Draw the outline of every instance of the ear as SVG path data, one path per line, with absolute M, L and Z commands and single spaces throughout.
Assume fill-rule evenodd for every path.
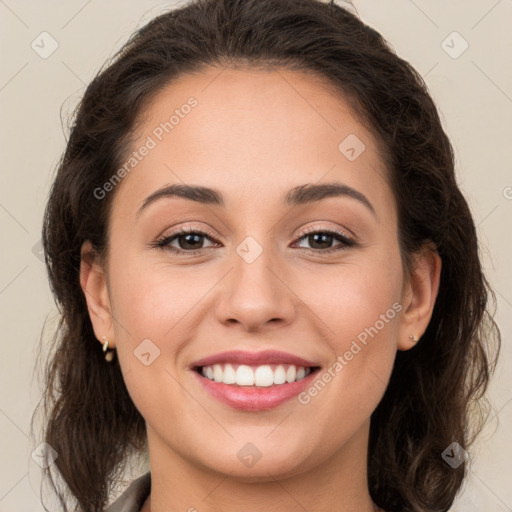
M 403 307 L 398 332 L 398 350 L 407 350 L 415 346 L 416 342 L 409 338 L 409 334 L 419 339 L 425 331 L 430 321 L 439 289 L 442 261 L 433 243 L 427 243 L 416 256 L 412 271 L 404 284 L 401 303 Z
M 113 348 L 115 345 L 113 325 L 111 313 L 111 309 L 105 270 L 99 261 L 90 241 L 88 240 L 82 244 L 81 251 L 80 276 L 80 284 L 86 300 L 89 314 L 96 338 L 103 344 L 102 338 L 106 338 L 109 342 L 109 348 Z

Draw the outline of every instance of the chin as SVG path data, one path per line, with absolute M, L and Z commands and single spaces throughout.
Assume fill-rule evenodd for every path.
M 304 445 L 296 446 L 287 450 L 283 449 L 282 444 L 280 450 L 276 450 L 274 443 L 265 442 L 264 438 L 257 442 L 233 442 L 231 446 L 218 446 L 224 450 L 219 453 L 200 453 L 197 462 L 209 470 L 223 474 L 229 474 L 231 478 L 250 483 L 269 481 L 277 477 L 281 479 L 298 475 L 312 469 L 312 462 L 305 452 Z

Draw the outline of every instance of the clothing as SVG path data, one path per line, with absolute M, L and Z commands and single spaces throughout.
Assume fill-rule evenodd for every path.
M 108 507 L 104 512 L 140 512 L 141 509 L 150 492 L 151 484 L 151 473 L 148 472 L 131 482 L 127 489 L 119 496 L 117 500 Z

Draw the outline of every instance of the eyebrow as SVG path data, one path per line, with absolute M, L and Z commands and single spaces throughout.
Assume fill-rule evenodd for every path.
M 284 206 L 292 206 L 308 204 L 312 202 L 331 197 L 348 197 L 356 200 L 367 207 L 376 218 L 376 212 L 373 206 L 366 196 L 357 190 L 345 184 L 338 182 L 330 182 L 332 183 L 310 184 L 301 185 L 291 189 L 286 195 L 283 202 Z M 224 199 L 222 194 L 219 190 L 207 187 L 195 185 L 177 184 L 171 184 L 154 192 L 144 200 L 142 205 L 137 214 L 137 217 L 151 204 L 160 199 L 176 197 L 182 198 L 198 202 L 204 204 L 225 207 Z

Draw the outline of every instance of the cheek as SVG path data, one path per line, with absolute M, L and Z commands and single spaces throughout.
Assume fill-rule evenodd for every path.
M 301 287 L 296 291 L 304 302 L 321 321 L 327 338 L 333 340 L 341 349 L 350 341 L 379 321 L 379 330 L 387 330 L 390 323 L 396 322 L 396 305 L 393 310 L 393 304 L 400 299 L 401 281 L 401 269 L 394 259 L 383 259 L 379 262 L 375 256 L 371 262 L 357 261 L 349 262 L 338 267 L 328 266 L 314 272 L 303 272 L 296 278 Z M 379 320 L 381 314 L 385 314 L 390 309 L 385 329 Z
M 212 278 L 211 271 L 201 272 L 183 266 L 175 268 L 166 263 L 145 261 L 141 258 L 131 261 L 128 257 L 111 272 L 112 301 L 117 350 L 122 370 L 129 390 L 135 403 L 143 407 L 149 396 L 157 389 L 173 389 L 172 398 L 178 400 L 181 391 L 171 375 L 177 376 L 177 369 L 180 365 L 183 351 L 194 337 L 197 326 L 204 317 L 205 306 L 201 300 L 208 292 L 216 280 Z
M 349 436 L 360 429 L 363 422 L 369 418 L 381 400 L 387 387 L 396 355 L 396 343 L 398 320 L 402 305 L 393 298 L 398 296 L 389 282 L 376 280 L 377 275 L 363 274 L 357 277 L 348 272 L 342 282 L 331 281 L 330 293 L 317 289 L 315 293 L 319 315 L 326 325 L 325 338 L 329 346 L 330 358 L 318 376 L 299 398 L 299 402 L 304 406 L 304 411 L 312 411 L 317 420 L 312 427 L 317 438 L 330 438 L 340 444 L 346 442 Z M 333 431 L 332 424 L 344 426 Z
M 174 270 L 167 264 L 160 262 L 155 264 L 141 259 L 125 259 L 111 274 L 111 283 L 113 298 L 113 313 L 131 335 L 135 342 L 137 338 L 148 338 L 161 339 L 187 312 L 191 310 L 205 292 L 210 282 L 200 278 L 199 274 L 192 269 L 188 270 L 182 267 Z
M 193 272 L 180 274 L 188 274 L 188 279 L 172 277 L 170 269 L 162 266 L 155 266 L 141 260 L 123 258 L 117 267 L 111 270 L 112 310 L 115 321 L 116 348 L 125 383 L 133 402 L 146 420 L 158 424 L 169 424 L 168 408 L 162 407 L 162 401 L 173 411 L 186 400 L 183 390 L 176 381 L 177 375 L 173 362 L 179 355 L 186 338 L 183 331 L 188 328 L 186 313 L 198 299 L 198 291 L 189 285 Z
M 401 268 L 397 254 L 388 254 L 380 259 L 374 254 L 371 262 L 344 265 L 333 271 L 332 267 L 326 269 L 324 280 L 318 273 L 302 278 L 303 287 L 299 294 L 319 319 L 317 323 L 322 329 L 330 350 L 330 370 L 324 380 L 333 393 L 332 399 L 358 407 L 370 408 L 376 405 L 384 392 L 392 370 L 397 348 L 398 321 L 403 307 L 399 302 L 401 286 Z M 319 388 L 324 389 L 320 383 Z

